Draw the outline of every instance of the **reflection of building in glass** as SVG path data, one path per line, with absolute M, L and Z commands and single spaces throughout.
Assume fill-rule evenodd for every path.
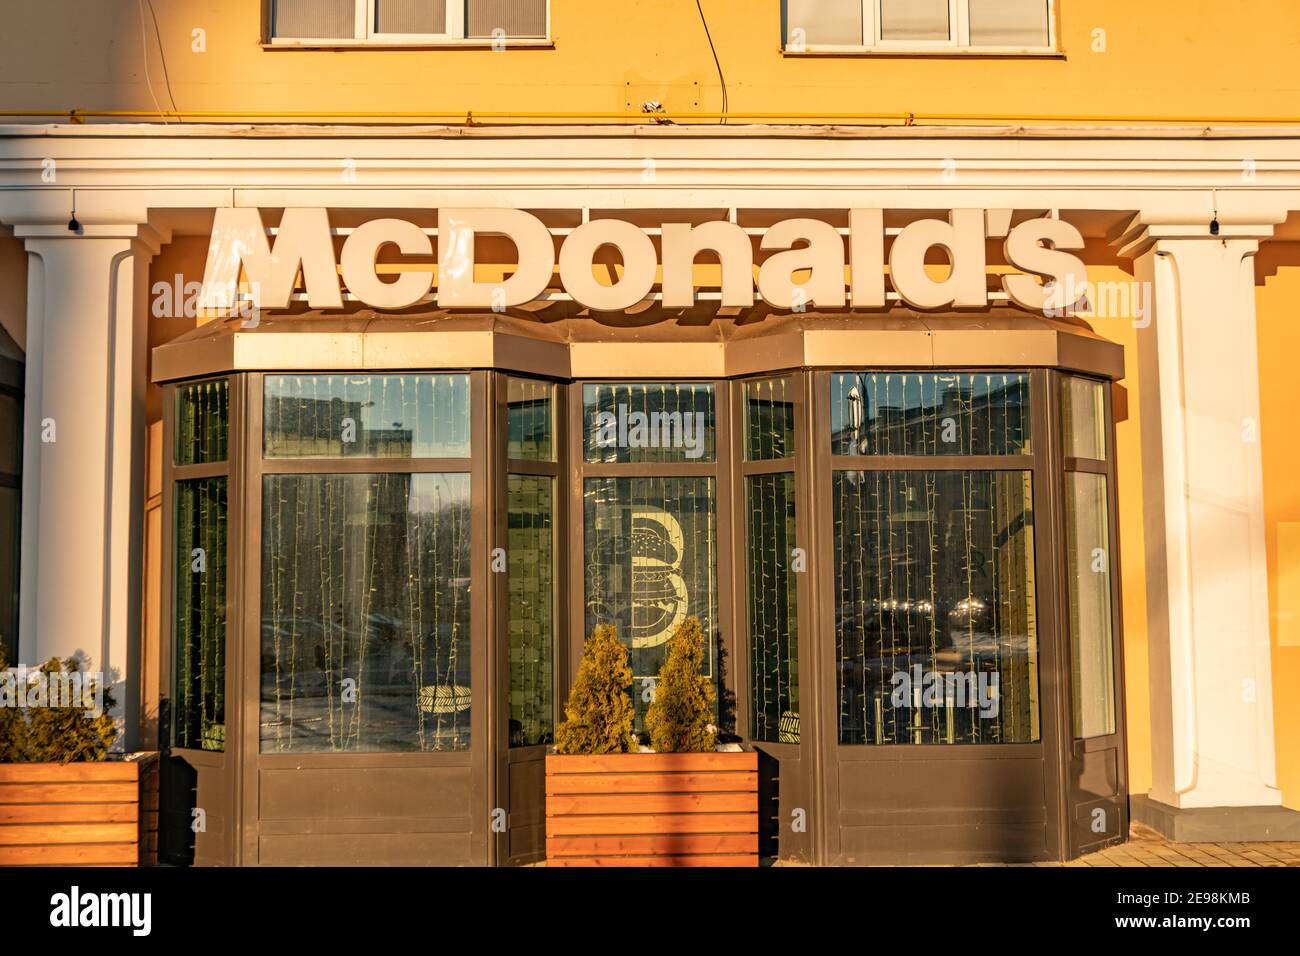
M 1028 454 L 1030 428 L 1028 375 L 1014 373 L 937 375 L 930 373 L 865 373 L 834 375 L 832 387 L 832 449 L 838 454 L 880 455 L 935 454 Z
M 841 743 L 1021 742 L 1038 739 L 1037 654 L 1033 601 L 1032 507 L 1028 472 L 934 471 L 836 472 L 834 494 L 837 608 L 836 621 Z M 926 709 L 911 701 L 901 709 L 891 702 L 891 678 L 919 664 L 924 670 L 952 674 L 998 674 L 1002 700 L 995 719 L 950 704 Z
M 349 401 L 339 398 L 318 399 L 293 396 L 271 395 L 266 400 L 267 442 L 280 456 L 319 455 L 327 452 L 340 455 L 364 453 L 386 457 L 411 457 L 415 431 L 399 422 L 372 425 L 366 420 L 375 406 L 373 402 Z

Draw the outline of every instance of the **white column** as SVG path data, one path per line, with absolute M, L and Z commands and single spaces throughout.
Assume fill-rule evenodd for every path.
M 1153 800 L 1177 808 L 1279 806 L 1274 749 L 1253 258 L 1260 239 L 1272 234 L 1269 226 L 1225 226 L 1218 237 L 1202 226 L 1150 227 L 1127 245 L 1139 281 L 1149 284 L 1154 310 L 1138 333 L 1139 380 L 1152 724 Z
M 29 258 L 19 655 L 29 665 L 54 657 L 85 656 L 92 670 L 104 672 L 116 698 L 126 749 L 138 746 L 139 717 L 139 633 L 141 590 L 148 262 L 157 247 L 147 226 L 86 226 L 86 235 L 74 235 L 61 226 L 16 226 L 15 235 L 25 239 Z

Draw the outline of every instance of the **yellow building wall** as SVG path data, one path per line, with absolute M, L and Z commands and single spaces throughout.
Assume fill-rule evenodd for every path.
M 6 3 L 3 16 L 10 39 L 0 60 L 0 110 L 133 110 L 252 111 L 639 112 L 642 100 L 658 100 L 672 113 L 718 112 L 722 88 L 694 0 L 551 0 L 554 49 L 273 50 L 260 47 L 263 0 L 152 0 L 143 25 L 136 0 L 46 0 L 30 4 Z M 1300 4 L 1290 0 L 1249 0 L 1225 6 L 1220 0 L 1142 3 L 1125 0 L 1058 0 L 1059 58 L 782 56 L 779 0 L 702 0 L 733 111 L 800 115 L 829 112 L 1212 117 L 1271 117 L 1300 114 L 1300 74 L 1295 67 L 1295 39 L 1300 33 Z M 145 84 L 145 49 L 152 93 Z
M 507 113 L 536 122 L 540 113 L 618 113 L 639 118 L 641 101 L 658 100 L 671 114 L 719 111 L 723 90 L 694 0 L 552 0 L 553 49 L 265 50 L 260 46 L 262 0 L 168 0 L 154 3 L 143 26 L 135 0 L 44 0 L 37 4 L 9 4 L 3 12 L 8 36 L 0 62 L 0 111 L 135 110 L 221 111 L 231 120 L 251 113 L 356 111 Z M 1249 0 L 1226 6 L 1219 0 L 1143 3 L 1126 0 L 1061 0 L 1056 4 L 1060 56 L 1044 58 L 783 56 L 778 0 L 703 0 L 732 111 L 795 120 L 822 113 L 898 113 L 1026 117 L 1041 115 L 1221 120 L 1300 118 L 1300 72 L 1295 69 L 1300 6 L 1295 0 Z M 1292 435 L 1294 365 L 1300 353 L 1300 258 L 1285 250 L 1262 257 L 1258 297 L 1263 450 L 1279 780 L 1288 806 L 1300 808 L 1300 601 L 1300 444 Z M 1093 319 L 1098 332 L 1126 346 L 1130 417 L 1117 428 L 1131 791 L 1145 792 L 1151 780 L 1145 590 L 1135 334 L 1131 315 Z M 1131 277 L 1100 243 L 1089 250 L 1092 280 L 1129 282 Z
M 1278 765 L 1278 782 L 1286 806 L 1300 810 L 1300 440 L 1297 436 L 1296 365 L 1300 357 L 1300 242 L 1265 246 L 1256 263 L 1259 364 L 1261 385 L 1261 412 L 1260 433 L 1264 472 L 1265 530 L 1269 569 L 1269 593 L 1272 641 L 1274 722 Z

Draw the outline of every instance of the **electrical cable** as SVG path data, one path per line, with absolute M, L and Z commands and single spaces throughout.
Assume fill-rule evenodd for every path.
M 697 9 L 714 59 L 721 87 L 722 100 L 720 125 L 726 125 L 726 114 L 728 110 L 728 94 L 724 76 L 701 4 L 701 0 L 696 0 Z
M 147 1 L 153 24 L 163 69 L 166 88 L 174 113 L 178 112 L 172 91 L 156 15 L 151 0 L 137 0 L 140 20 L 144 73 L 145 83 L 160 119 L 165 124 L 169 122 L 167 115 L 163 110 L 152 85 L 149 69 L 150 54 L 145 17 L 145 6 Z

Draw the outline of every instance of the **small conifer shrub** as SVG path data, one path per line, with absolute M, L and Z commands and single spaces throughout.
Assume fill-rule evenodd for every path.
M 679 626 L 668 642 L 667 655 L 656 680 L 654 698 L 646 712 L 645 723 L 650 736 L 651 747 L 657 752 L 705 752 L 715 749 L 716 729 L 713 725 L 713 704 L 715 690 L 709 677 L 701 673 L 704 649 L 704 635 L 698 618 L 692 615 Z
M 0 707 L 0 762 L 42 762 L 63 763 L 105 760 L 117 735 L 114 719 L 108 714 L 116 703 L 106 686 L 103 690 L 103 712 L 96 716 L 86 711 L 79 701 L 73 701 L 71 706 L 17 706 L 18 701 L 5 701 L 6 706 Z M 52 683 L 58 682 L 62 675 L 72 675 L 84 670 L 76 658 L 69 658 L 63 661 L 52 658 L 40 668 L 42 679 Z M 95 690 L 94 679 L 83 673 L 85 694 L 93 697 Z M 6 694 L 16 690 L 16 680 L 0 676 L 8 685 L 0 690 Z M 7 667 L 0 651 L 0 675 Z
M 565 706 L 565 719 L 556 730 L 556 752 L 562 754 L 602 754 L 636 752 L 637 746 L 633 733 L 634 710 L 629 694 L 633 679 L 627 648 L 619 641 L 613 626 L 603 625 L 597 627 L 586 640 L 578 673 Z

